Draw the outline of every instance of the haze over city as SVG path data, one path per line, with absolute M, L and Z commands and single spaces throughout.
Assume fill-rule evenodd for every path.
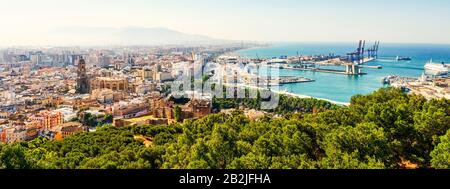
M 361 39 L 381 40 L 387 43 L 450 43 L 450 2 L 442 0 L 426 0 L 370 1 L 363 3 L 353 0 L 331 1 L 320 0 L 316 1 L 296 0 L 251 0 L 245 1 L 231 0 L 227 1 L 207 0 L 194 0 L 189 2 L 181 0 L 156 0 L 152 1 L 136 0 L 125 1 L 111 0 L 82 0 L 78 1 L 60 0 L 51 0 L 31 1 L 21 0 L 11 1 L 1 0 L 0 15 L 2 26 L 0 33 L 0 46 L 25 45 L 104 45 L 120 44 L 121 35 L 112 37 L 117 30 L 123 31 L 129 28 L 136 28 L 144 30 L 157 28 L 166 30 L 171 32 L 175 31 L 189 34 L 197 40 L 207 41 L 211 39 L 238 40 L 248 41 L 289 42 L 315 41 L 320 42 L 351 42 Z M 144 43 L 150 44 L 160 42 L 151 40 Z M 115 42 L 112 38 L 119 39 Z M 150 33 L 147 37 L 151 38 Z

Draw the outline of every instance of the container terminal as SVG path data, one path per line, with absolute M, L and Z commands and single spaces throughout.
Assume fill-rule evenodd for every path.
M 363 72 L 362 68 L 377 69 L 382 69 L 382 66 L 378 65 L 365 65 L 365 64 L 375 60 L 378 58 L 378 53 L 380 42 L 376 41 L 372 47 L 366 48 L 366 44 L 365 40 L 360 40 L 357 49 L 353 52 L 347 53 L 346 56 L 337 56 L 333 54 L 326 55 L 312 56 L 302 56 L 298 55 L 293 57 L 282 56 L 279 58 L 273 58 L 269 60 L 262 60 L 258 58 L 257 62 L 265 62 L 269 67 L 283 69 L 288 69 L 306 71 L 320 72 L 337 74 L 350 75 L 364 75 L 368 73 Z M 324 68 L 320 68 L 321 65 L 326 65 L 343 66 L 346 68 L 341 70 L 337 69 Z

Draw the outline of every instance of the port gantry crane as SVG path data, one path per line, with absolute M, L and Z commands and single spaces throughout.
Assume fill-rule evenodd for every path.
M 374 58 L 378 58 L 378 53 L 380 41 L 379 41 L 375 43 L 374 50 Z
M 348 61 L 352 63 L 356 62 L 360 63 L 363 58 L 365 42 L 365 40 L 363 44 L 363 40 L 360 40 L 359 43 L 359 45 L 356 51 L 349 53 L 347 53 L 348 59 Z
M 348 64 L 346 64 L 346 74 L 352 75 L 361 74 L 361 70 L 359 65 L 363 64 L 365 61 L 369 61 L 373 58 L 377 58 L 378 56 L 379 41 L 376 41 L 372 48 L 368 48 L 366 51 L 365 47 L 366 41 L 364 40 L 359 40 L 359 45 L 355 52 L 349 53 L 347 54 L 348 58 Z M 366 52 L 368 53 L 368 59 L 366 60 L 364 56 L 365 51 Z
M 375 43 L 372 47 L 367 49 L 366 51 L 365 46 L 366 42 L 365 40 L 361 40 L 360 39 L 358 49 L 357 47 L 356 51 L 349 53 L 347 53 L 348 59 L 348 61 L 352 63 L 356 62 L 356 63 L 360 64 L 364 63 L 364 56 L 365 52 L 367 52 L 368 58 L 378 58 L 378 52 L 380 41 L 375 41 Z
M 367 51 L 369 59 L 370 58 L 374 58 L 374 59 L 378 58 L 378 54 L 379 44 L 380 42 L 379 41 L 375 41 L 375 44 L 371 47 L 373 48 L 369 48 Z

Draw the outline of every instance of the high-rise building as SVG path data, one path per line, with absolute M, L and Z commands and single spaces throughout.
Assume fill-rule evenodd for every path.
M 41 64 L 42 62 L 42 55 L 40 54 L 32 54 L 31 56 L 30 54 L 30 59 L 32 63 L 37 64 Z
M 78 60 L 80 56 L 81 55 L 77 55 L 74 54 L 70 55 L 69 55 L 68 59 L 69 57 L 69 64 L 71 65 L 75 65 L 77 59 Z
M 3 59 L 4 55 L 4 52 L 0 50 L 0 63 L 3 63 L 4 61 L 4 57 Z
M 128 54 L 127 60 L 127 64 L 130 66 L 134 66 L 135 62 L 135 60 L 133 56 L 129 55 Z
M 108 55 L 100 54 L 100 56 L 98 58 L 98 66 L 101 67 L 108 67 L 111 63 L 111 59 Z
M 86 65 L 85 60 L 81 57 L 78 62 L 78 69 L 77 73 L 78 77 L 77 82 L 77 92 L 81 94 L 85 94 L 89 93 L 89 87 L 88 78 L 86 72 Z

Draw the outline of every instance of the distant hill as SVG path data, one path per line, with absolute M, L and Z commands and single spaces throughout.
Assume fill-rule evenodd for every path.
M 188 34 L 165 28 L 154 28 L 132 27 L 119 28 L 107 27 L 72 27 L 68 28 L 58 28 L 51 31 L 51 35 L 60 39 L 60 41 L 66 39 L 71 43 L 81 45 L 167 45 L 190 44 L 206 44 L 229 43 L 236 42 L 236 41 L 216 39 L 202 35 L 196 35 Z

